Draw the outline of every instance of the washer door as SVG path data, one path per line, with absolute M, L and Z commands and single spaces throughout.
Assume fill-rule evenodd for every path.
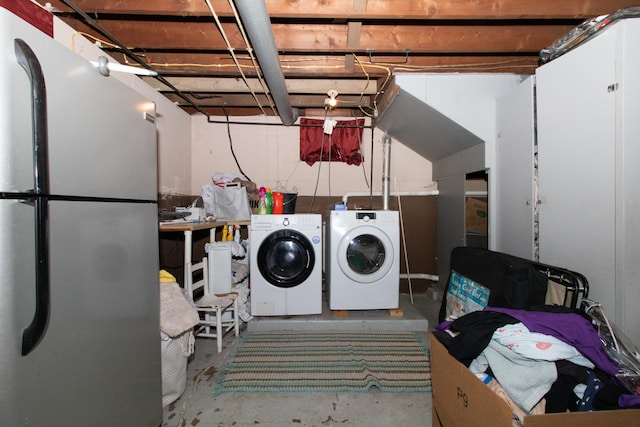
M 385 232 L 379 228 L 365 225 L 356 227 L 348 231 L 339 242 L 336 256 L 342 272 L 351 279 L 360 283 L 369 283 L 376 282 L 388 274 L 394 262 L 394 254 L 392 242 Z
M 296 230 L 282 229 L 269 234 L 263 241 L 258 250 L 257 257 L 257 266 L 263 278 L 271 284 L 280 288 L 292 288 L 304 282 L 312 273 L 315 263 L 315 254 L 312 244 L 305 235 Z

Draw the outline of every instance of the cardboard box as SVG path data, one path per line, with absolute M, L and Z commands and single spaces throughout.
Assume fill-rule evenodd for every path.
M 488 206 L 486 198 L 484 199 L 472 197 L 466 197 L 466 231 L 469 232 L 486 234 L 488 231 Z
M 465 366 L 452 357 L 435 336 L 430 334 L 430 343 L 433 399 L 432 404 L 432 427 L 512 427 L 512 412 L 507 403 L 480 380 Z M 596 427 L 633 426 L 640 425 L 640 409 L 622 409 L 609 411 L 579 412 L 525 416 L 524 427 Z

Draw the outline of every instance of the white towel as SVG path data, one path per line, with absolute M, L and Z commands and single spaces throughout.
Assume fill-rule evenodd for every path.
M 557 371 L 554 362 L 529 359 L 503 346 L 492 339 L 483 352 L 495 377 L 514 402 L 524 410 L 528 412 L 539 402 L 550 389 L 552 385 L 557 379 Z

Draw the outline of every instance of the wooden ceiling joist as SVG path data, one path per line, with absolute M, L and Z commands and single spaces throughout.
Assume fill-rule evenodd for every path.
M 372 49 L 384 53 L 399 53 L 409 48 L 413 54 L 428 53 L 489 52 L 493 53 L 508 52 L 529 52 L 538 51 L 572 29 L 574 25 L 461 25 L 440 25 L 363 25 L 358 29 L 359 35 L 357 42 L 349 39 L 349 24 L 273 24 L 272 29 L 278 50 L 282 53 L 311 52 L 316 55 Z M 120 20 L 97 20 L 99 24 L 111 34 L 119 34 L 118 39 L 129 48 L 149 51 L 158 50 L 169 50 L 194 51 L 199 50 L 224 52 L 229 49 L 214 23 L 192 23 Z M 247 52 L 237 25 L 229 23 L 222 26 L 229 39 L 233 41 L 232 48 L 240 52 Z M 99 34 L 89 28 L 66 18 L 69 24 L 99 38 Z M 359 45 L 350 47 L 350 43 Z
M 264 89 L 258 79 L 247 79 L 248 86 L 243 80 L 233 78 L 202 77 L 167 77 L 166 80 L 179 90 L 187 92 L 241 93 L 249 89 L 257 93 L 264 93 Z M 341 93 L 355 93 L 367 95 L 375 94 L 377 90 L 376 82 L 371 82 L 361 79 L 288 79 L 286 83 L 287 91 L 291 94 L 320 94 L 326 97 L 327 89 L 334 89 Z M 152 77 L 145 77 L 144 80 L 157 90 L 165 91 L 170 90 L 167 86 Z
M 610 13 L 620 8 L 631 5 L 629 1 L 619 0 L 593 1 L 575 0 L 503 0 L 499 2 L 495 0 L 454 1 L 448 0 L 393 1 L 383 0 L 311 0 L 299 1 L 277 0 L 264 0 L 271 18 L 307 19 L 311 18 L 354 19 L 500 19 L 586 19 L 591 17 Z M 210 16 L 209 9 L 202 0 L 166 0 L 159 2 L 144 0 L 113 1 L 97 0 L 75 0 L 74 3 L 85 12 L 95 14 L 115 14 L 173 16 Z M 211 0 L 211 4 L 218 15 L 228 17 L 233 15 L 228 0 Z M 49 1 L 57 10 L 69 12 L 71 9 L 58 0 Z
M 638 0 L 406 0 L 264 0 L 271 22 L 271 28 L 292 106 L 305 112 L 323 114 L 326 91 L 336 89 L 343 104 L 332 113 L 366 116 L 363 108 L 373 104 L 391 77 L 398 72 L 512 73 L 526 75 L 533 74 L 539 65 L 539 53 L 586 20 L 635 4 Z M 237 21 L 230 0 L 209 0 L 231 45 L 224 40 L 206 3 L 201 0 L 68 0 L 83 13 L 78 13 L 60 0 L 35 0 L 42 4 L 49 3 L 56 14 L 78 32 L 86 35 L 93 42 L 112 38 L 122 43 L 128 52 L 105 43 L 102 49 L 115 60 L 130 65 L 142 66 L 138 61 L 157 71 L 167 84 L 155 79 L 145 79 L 189 112 L 199 111 L 177 94 L 170 92 L 169 84 L 204 111 L 231 115 L 272 114 L 264 87 L 257 81 L 262 71 L 252 61 L 241 31 L 242 23 Z M 95 21 L 102 31 L 83 21 L 83 15 Z

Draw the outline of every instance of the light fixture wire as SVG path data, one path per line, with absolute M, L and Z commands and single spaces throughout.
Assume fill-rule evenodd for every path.
M 239 61 L 231 44 L 223 28 L 219 18 L 209 0 L 205 0 L 205 1 L 216 24 L 224 40 L 228 50 L 231 55 L 234 62 L 240 74 L 243 81 L 249 90 L 256 103 L 263 115 L 266 115 L 266 113 L 254 90 L 250 86 L 248 80 L 241 67 Z

